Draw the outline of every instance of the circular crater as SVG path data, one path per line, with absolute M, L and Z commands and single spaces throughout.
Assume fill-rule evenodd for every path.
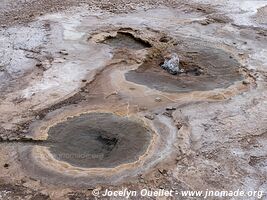
M 117 48 L 125 48 L 129 49 L 138 50 L 146 48 L 150 48 L 151 46 L 149 43 L 139 38 L 135 37 L 130 33 L 124 32 L 116 32 L 118 33 L 114 36 L 108 36 L 103 42 L 103 43 L 111 46 Z
M 152 46 L 148 40 L 144 39 L 139 35 L 142 33 L 138 33 L 134 30 L 130 28 L 126 28 L 125 30 L 121 29 L 114 31 L 103 32 L 95 34 L 88 39 L 94 42 L 105 44 L 115 49 L 121 49 L 136 50 L 140 50 L 152 47 Z
M 51 152 L 55 159 L 66 162 L 76 167 L 93 168 L 112 168 L 122 164 L 136 161 L 140 156 L 144 154 L 150 143 L 151 137 L 151 131 L 138 121 L 131 120 L 125 117 L 121 117 L 110 113 L 90 113 L 70 118 L 66 121 L 57 124 L 49 129 L 48 134 L 49 151 Z
M 163 55 L 155 58 L 149 59 L 141 65 L 138 69 L 129 71 L 125 76 L 126 80 L 132 82 L 142 85 L 145 85 L 150 88 L 165 92 L 175 93 L 176 92 L 205 91 L 212 90 L 218 88 L 225 88 L 244 78 L 239 71 L 240 63 L 227 52 L 222 49 L 209 46 L 203 42 L 195 41 L 194 40 L 190 41 L 185 40 L 174 47 L 171 51 L 177 54 L 180 60 L 180 66 L 184 71 L 183 73 L 179 73 L 176 75 L 170 75 L 167 71 L 162 69 L 161 65 L 164 61 Z

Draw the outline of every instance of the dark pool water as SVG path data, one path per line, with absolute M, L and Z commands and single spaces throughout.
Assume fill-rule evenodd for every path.
M 104 42 L 103 43 L 107 44 L 115 48 L 124 48 L 138 50 L 151 47 L 151 45 L 147 42 L 140 39 L 136 38 L 132 35 L 129 33 L 116 33 L 118 34 L 114 37 L 110 37 L 106 38 Z
M 191 69 L 190 73 L 184 73 L 176 75 L 171 75 L 160 67 L 160 63 L 164 60 L 160 59 L 152 60 L 143 64 L 136 70 L 129 71 L 125 76 L 127 81 L 133 82 L 142 85 L 146 85 L 147 87 L 161 91 L 173 93 L 178 92 L 203 91 L 212 90 L 216 88 L 224 88 L 228 87 L 234 83 L 243 79 L 242 75 L 239 72 L 240 63 L 229 54 L 221 49 L 207 46 L 200 43 L 189 42 L 187 41 L 174 48 L 173 52 L 177 53 L 184 65 L 189 69 Z M 201 69 L 202 73 L 192 73 L 195 69 Z
M 149 144 L 151 137 L 151 131 L 145 127 L 142 123 L 130 120 L 128 118 L 122 117 L 108 113 L 90 113 L 71 118 L 50 128 L 48 134 L 49 134 L 48 141 L 50 145 L 49 149 L 56 159 L 67 162 L 75 166 L 92 168 L 95 167 L 105 167 L 107 168 L 116 166 L 124 163 L 128 163 L 136 160 L 145 152 Z

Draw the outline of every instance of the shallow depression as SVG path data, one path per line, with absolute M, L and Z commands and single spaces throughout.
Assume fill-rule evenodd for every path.
M 139 38 L 134 37 L 132 34 L 125 32 L 118 32 L 116 36 L 115 37 L 109 36 L 103 41 L 103 43 L 111 46 L 115 48 L 126 48 L 136 50 L 138 50 L 151 47 L 151 45 L 147 42 Z
M 150 142 L 151 136 L 151 131 L 140 122 L 131 120 L 125 117 L 120 117 L 110 113 L 88 113 L 90 114 L 85 114 L 71 118 L 66 121 L 57 124 L 49 129 L 48 135 L 49 133 L 48 141 L 51 145 L 49 148 L 54 157 L 59 160 L 64 161 L 74 166 L 89 168 L 108 168 L 115 167 L 121 164 L 136 161 L 146 150 Z
M 175 75 L 171 75 L 160 67 L 164 60 L 161 56 L 145 62 L 137 70 L 132 70 L 125 74 L 126 80 L 132 82 L 142 85 L 145 85 L 150 88 L 165 92 L 173 93 L 178 92 L 205 91 L 220 88 L 225 88 L 230 86 L 236 82 L 242 80 L 243 78 L 239 71 L 240 63 L 227 52 L 221 49 L 208 46 L 200 42 L 188 41 L 186 40 L 180 43 L 172 50 L 180 57 L 180 65 L 185 72 Z

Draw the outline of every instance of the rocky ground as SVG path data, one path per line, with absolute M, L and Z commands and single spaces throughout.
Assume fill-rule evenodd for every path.
M 0 199 L 119 199 L 115 197 L 101 197 L 106 189 L 114 191 L 124 188 L 139 191 L 144 188 L 152 190 L 162 189 L 175 191 L 192 190 L 202 191 L 211 190 L 221 190 L 263 191 L 262 196 L 228 197 L 223 199 L 266 199 L 267 185 L 267 50 L 267 1 L 222 1 L 218 0 L 162 1 L 145 0 L 141 1 L 64 1 L 0 0 L 0 7 L 0 92 Z M 112 167 L 90 167 L 74 165 L 56 157 L 51 150 L 49 130 L 57 124 L 63 124 L 86 113 L 111 113 L 124 119 L 137 122 L 151 132 L 149 143 L 144 148 L 134 144 L 139 140 L 124 138 L 130 145 L 123 144 L 119 142 L 122 134 L 113 134 L 100 138 L 107 151 L 114 146 L 118 149 L 124 149 L 122 155 L 126 157 L 136 151 L 138 155 L 126 162 Z M 184 72 L 173 76 L 160 66 L 172 53 L 178 54 Z M 129 199 L 202 199 L 195 197 L 183 197 L 178 194 L 171 197 L 147 197 L 133 196 Z M 60 148 L 71 150 L 75 136 L 60 144 Z M 86 143 L 78 138 L 74 149 L 80 152 L 79 146 Z M 119 157 L 121 152 L 113 151 L 112 155 Z M 98 197 L 93 196 L 95 189 L 100 192 Z M 105 131 L 111 130 L 112 126 L 106 125 Z M 145 149 L 140 157 L 140 147 Z M 123 131 L 128 128 L 122 124 Z M 207 199 L 218 199 L 213 196 Z M 93 127 L 101 128 L 101 124 Z

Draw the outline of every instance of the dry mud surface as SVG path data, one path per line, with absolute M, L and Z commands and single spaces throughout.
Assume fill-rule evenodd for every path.
M 0 0 L 0 7 L 0 190 L 0 199 L 30 199 L 34 200 L 49 199 L 125 199 L 125 197 L 104 197 L 100 195 L 106 190 L 115 191 L 124 188 L 139 191 L 144 188 L 151 190 L 163 189 L 176 191 L 189 190 L 205 191 L 209 190 L 220 191 L 224 190 L 263 191 L 261 196 L 227 197 L 223 199 L 267 199 L 267 32 L 267 1 L 221 1 L 217 0 L 163 1 L 146 0 L 142 1 L 72 1 L 44 0 L 40 1 Z M 185 72 L 177 75 L 171 75 L 161 68 L 164 59 L 173 53 L 179 55 L 181 66 Z M 204 199 L 195 197 L 183 197 L 177 194 L 171 197 L 149 197 L 133 196 L 129 199 Z M 93 195 L 94 188 L 101 192 L 97 198 Z M 207 199 L 218 199 L 213 196 Z

